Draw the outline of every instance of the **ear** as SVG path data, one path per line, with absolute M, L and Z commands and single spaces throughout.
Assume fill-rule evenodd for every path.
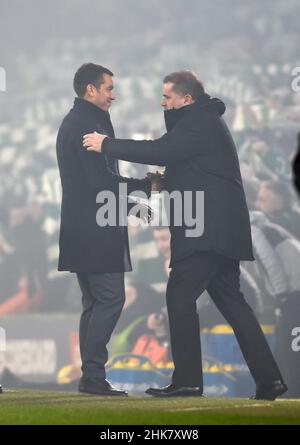
M 95 93 L 95 89 L 94 85 L 90 84 L 88 84 L 86 88 L 86 94 L 90 97 L 94 97 Z
M 189 105 L 193 103 L 194 101 L 191 95 L 190 94 L 186 94 L 188 95 L 185 95 L 184 100 L 185 98 L 184 103 L 187 105 Z

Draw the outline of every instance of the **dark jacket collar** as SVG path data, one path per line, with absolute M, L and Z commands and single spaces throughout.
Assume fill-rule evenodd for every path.
M 77 111 L 78 109 L 78 111 L 92 115 L 98 120 L 109 120 L 110 122 L 110 116 L 108 112 L 101 109 L 92 103 L 84 99 L 77 97 L 76 97 L 74 101 L 74 105 L 73 109 Z
M 114 130 L 111 122 L 109 113 L 101 109 L 92 103 L 80 98 L 76 97 L 74 101 L 74 105 L 73 110 L 74 110 L 85 115 L 90 121 L 91 118 L 93 123 L 94 119 L 96 121 L 95 126 L 95 131 L 106 134 L 111 137 L 114 137 Z
M 169 133 L 172 129 L 184 116 L 192 114 L 194 115 L 200 114 L 204 112 L 212 112 L 217 113 L 220 117 L 225 111 L 226 107 L 224 103 L 220 99 L 216 98 L 211 98 L 208 94 L 204 94 L 203 96 L 190 105 L 184 106 L 178 109 L 165 110 L 164 113 L 166 128 Z

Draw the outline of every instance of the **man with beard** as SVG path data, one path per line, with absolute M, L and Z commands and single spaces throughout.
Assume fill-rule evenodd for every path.
M 198 316 L 196 306 L 197 297 L 206 289 L 220 311 L 233 329 L 256 385 L 255 399 L 273 400 L 287 389 L 267 342 L 251 308 L 246 302 L 240 288 L 240 260 L 254 261 L 252 249 L 249 215 L 244 193 L 236 149 L 229 131 L 222 118 L 225 108 L 223 102 L 206 94 L 201 82 L 192 71 L 179 71 L 164 77 L 164 92 L 161 104 L 164 108 L 167 133 L 157 140 L 143 141 L 112 139 L 102 134 L 86 134 L 82 144 L 89 150 L 100 151 L 111 157 L 144 164 L 166 166 L 164 187 L 167 192 L 204 192 L 204 232 L 199 235 L 188 235 L 185 222 L 180 226 L 173 223 L 178 215 L 170 214 L 171 248 L 171 269 L 166 296 L 170 328 L 171 348 L 175 368 L 170 385 L 162 389 L 149 388 L 146 392 L 153 396 L 162 397 L 185 396 L 201 396 L 203 391 L 202 363 Z

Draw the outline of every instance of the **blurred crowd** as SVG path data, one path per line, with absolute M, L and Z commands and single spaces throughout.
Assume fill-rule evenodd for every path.
M 208 92 L 223 99 L 227 107 L 225 118 L 236 142 L 251 220 L 255 262 L 241 264 L 241 283 L 246 298 L 263 324 L 276 324 L 280 337 L 284 340 L 291 326 L 297 326 L 296 314 L 300 312 L 300 216 L 299 201 L 293 188 L 291 166 L 296 150 L 296 135 L 299 130 L 300 108 L 300 93 L 293 91 L 291 70 L 297 63 L 297 45 L 293 45 L 290 39 L 296 34 L 295 19 L 288 8 L 278 8 L 270 18 L 264 5 L 259 4 L 264 13 L 259 16 L 254 6 L 240 7 L 234 11 L 235 20 L 253 20 L 252 28 L 223 29 L 208 46 L 211 53 L 204 68 L 193 61 L 192 65 L 204 79 Z M 72 105 L 71 79 L 76 68 L 85 61 L 103 62 L 99 59 L 105 45 L 105 40 L 85 37 L 75 41 L 65 39 L 62 43 L 53 37 L 39 53 L 34 63 L 24 54 L 16 58 L 15 78 L 11 84 L 18 85 L 18 94 L 13 97 L 5 97 L 0 126 L 0 317 L 31 312 L 80 312 L 79 288 L 70 273 L 57 273 L 59 216 L 61 192 L 56 161 L 55 144 L 57 129 L 63 116 Z M 167 228 L 137 227 L 131 225 L 129 229 L 134 272 L 126 275 L 126 304 L 118 325 L 114 343 L 115 351 L 126 352 L 147 353 L 153 362 L 169 361 L 168 334 L 164 296 L 169 269 L 169 232 Z M 117 136 L 136 137 L 155 137 L 163 133 L 163 117 L 159 112 L 159 101 L 161 93 L 161 79 L 168 69 L 160 52 L 157 63 L 143 73 L 141 66 L 130 75 L 125 71 L 116 80 L 118 100 L 111 110 Z M 205 292 L 199 299 L 200 324 L 203 328 L 225 323 Z M 171 61 L 177 57 L 181 65 L 175 68 L 189 68 L 189 61 L 197 58 L 197 46 L 195 42 L 184 50 L 177 45 L 176 50 L 165 44 L 163 49 Z M 121 170 L 124 175 L 144 177 L 147 167 L 121 162 Z

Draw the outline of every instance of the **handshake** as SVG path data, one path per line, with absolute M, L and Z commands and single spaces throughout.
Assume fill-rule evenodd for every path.
M 92 151 L 101 152 L 102 150 L 102 145 L 103 141 L 107 136 L 103 134 L 97 133 L 95 130 L 93 133 L 85 134 L 83 137 L 83 145 L 88 151 Z M 164 176 L 157 171 L 154 173 L 148 173 L 147 178 L 151 180 L 151 192 L 160 192 L 163 188 L 163 182 Z
M 151 192 L 161 192 L 163 188 L 164 184 L 164 175 L 156 171 L 156 173 L 147 173 L 147 178 L 151 180 Z

